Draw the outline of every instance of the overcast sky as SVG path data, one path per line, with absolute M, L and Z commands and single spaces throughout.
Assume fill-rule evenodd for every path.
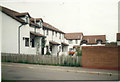
M 116 41 L 116 34 L 118 31 L 118 1 L 120 0 L 0 0 L 0 5 L 4 6 L 19 12 L 29 12 L 29 14 L 33 17 L 38 18 L 42 18 L 43 20 L 44 21 L 67 33 L 72 32 L 83 32 L 84 35 L 98 35 L 98 34 L 107 36 L 107 40 L 112 41 Z

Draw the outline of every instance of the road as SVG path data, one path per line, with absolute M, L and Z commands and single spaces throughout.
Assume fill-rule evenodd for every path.
M 55 66 L 39 65 L 26 64 L 14 63 L 2 63 L 2 78 L 9 80 L 118 80 L 118 71 L 106 70 L 89 69 L 77 67 L 71 67 Z

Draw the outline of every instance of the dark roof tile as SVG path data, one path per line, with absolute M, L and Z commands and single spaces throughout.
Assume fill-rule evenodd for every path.
M 45 22 L 43 22 L 43 26 L 47 29 L 49 29 L 55 31 L 62 33 L 65 33 L 60 30 L 49 24 Z

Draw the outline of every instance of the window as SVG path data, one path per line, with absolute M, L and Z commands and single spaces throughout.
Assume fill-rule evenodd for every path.
M 89 41 L 86 40 L 83 40 L 82 43 L 85 44 Z
M 47 29 L 47 34 L 48 36 L 49 32 Z
M 97 44 L 101 44 L 102 42 L 102 40 L 97 40 Z
M 74 40 L 76 41 L 76 44 L 78 44 L 78 40 Z
M 42 22 L 40 19 L 40 27 L 43 27 Z
M 59 39 L 61 39 L 61 33 L 59 36 Z
M 72 44 L 72 40 L 69 40 L 69 44 Z
M 45 29 L 43 29 L 43 33 L 45 36 Z
M 28 47 L 29 47 L 29 38 L 25 38 L 25 46 Z
M 57 31 L 56 33 L 56 38 L 57 36 Z
M 35 47 L 34 39 L 32 39 L 31 42 L 32 47 Z
M 52 35 L 54 36 L 54 31 L 52 31 Z
M 25 22 L 28 23 L 29 23 L 29 18 L 27 14 L 25 17 Z

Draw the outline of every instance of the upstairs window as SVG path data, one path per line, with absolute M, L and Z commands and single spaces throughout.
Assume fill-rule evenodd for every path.
M 59 36 L 59 39 L 61 39 L 61 33 Z
M 47 29 L 47 34 L 48 36 L 49 32 Z
M 72 44 L 72 40 L 69 40 L 69 44 Z
M 52 31 L 52 35 L 54 36 L 54 31 Z
M 102 42 L 102 40 L 97 40 L 97 44 L 101 44 Z
M 43 29 L 43 33 L 45 36 L 45 29 Z
M 83 40 L 82 43 L 82 44 L 86 44 L 87 42 L 87 40 Z
M 40 19 L 40 27 L 43 27 L 42 21 Z
M 25 22 L 28 23 L 29 23 L 29 16 L 27 14 L 25 17 Z
M 57 31 L 56 33 L 56 38 L 57 36 Z
M 75 40 L 75 43 L 78 44 L 78 40 Z
M 25 46 L 28 47 L 29 47 L 29 38 L 25 38 Z

